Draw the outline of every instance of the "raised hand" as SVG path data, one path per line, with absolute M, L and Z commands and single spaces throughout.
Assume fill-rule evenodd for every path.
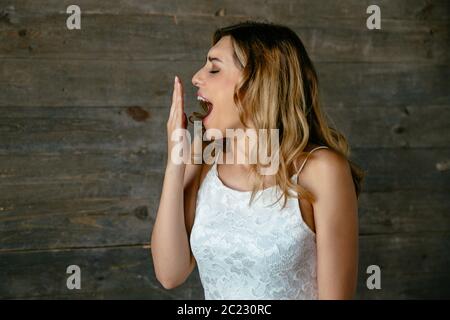
M 180 143 L 181 136 L 175 132 L 178 131 L 184 131 L 183 138 L 184 143 L 183 145 L 185 152 L 189 151 L 190 141 L 188 141 L 187 128 L 187 117 L 184 111 L 184 92 L 182 84 L 180 79 L 176 76 L 174 81 L 174 85 L 172 99 L 172 103 L 169 118 L 167 122 L 168 146 L 168 160 L 170 165 L 175 165 L 174 161 L 172 161 L 172 153 L 173 147 Z M 188 159 L 187 155 L 184 152 L 183 157 L 186 161 Z M 175 141 L 173 141 L 172 137 L 177 137 Z M 184 166 L 186 163 L 184 161 Z

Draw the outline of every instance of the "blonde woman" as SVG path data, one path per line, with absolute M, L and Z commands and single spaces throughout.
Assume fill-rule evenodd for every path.
M 358 269 L 358 199 L 363 172 L 348 159 L 349 148 L 343 135 L 329 126 L 319 104 L 318 82 L 315 70 L 299 37 L 288 27 L 268 23 L 248 21 L 216 30 L 205 64 L 192 78 L 193 85 L 197 87 L 200 103 L 207 114 L 196 113 L 192 116 L 202 120 L 203 130 L 216 129 L 226 136 L 226 129 L 279 129 L 279 167 L 274 175 L 259 175 L 261 164 L 222 163 L 225 154 L 234 160 L 238 151 L 237 139 L 228 139 L 224 148 L 216 154 L 212 164 L 177 163 L 170 157 L 174 143 L 170 137 L 176 129 L 187 128 L 187 118 L 184 112 L 183 90 L 181 81 L 175 77 L 172 106 L 167 124 L 168 138 L 168 159 L 159 207 L 151 238 L 151 249 L 156 277 L 167 290 L 181 285 L 197 265 L 206 299 L 352 299 L 355 293 Z

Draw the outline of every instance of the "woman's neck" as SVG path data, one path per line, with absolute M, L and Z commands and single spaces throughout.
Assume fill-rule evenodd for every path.
M 223 163 L 239 166 L 245 169 L 249 169 L 251 164 L 257 163 L 257 157 L 255 158 L 256 151 L 258 147 L 258 131 L 255 127 L 251 119 L 248 122 L 247 126 L 238 127 L 233 129 L 233 134 L 230 138 L 225 136 L 224 141 L 226 144 L 226 155 L 230 160 L 225 159 L 225 152 L 224 155 Z M 250 157 L 250 153 L 253 149 L 253 153 Z

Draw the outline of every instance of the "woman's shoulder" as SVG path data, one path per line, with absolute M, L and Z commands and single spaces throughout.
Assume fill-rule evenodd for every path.
M 352 189 L 352 175 L 350 165 L 347 158 L 331 148 L 320 148 L 310 153 L 305 164 L 297 178 L 297 182 L 314 194 L 316 198 L 329 198 L 331 194 L 339 194 L 339 192 L 346 192 L 347 186 Z M 316 145 L 315 147 L 309 149 L 309 151 L 313 150 L 318 147 Z M 304 160 L 300 161 L 300 167 Z
M 304 177 L 313 177 L 317 178 L 318 175 L 325 175 L 336 174 L 345 172 L 349 172 L 350 168 L 347 158 L 340 154 L 338 152 L 327 146 L 320 147 L 322 145 L 310 144 L 304 151 L 308 153 L 303 155 L 297 159 L 296 166 L 298 168 L 302 168 L 300 172 Z

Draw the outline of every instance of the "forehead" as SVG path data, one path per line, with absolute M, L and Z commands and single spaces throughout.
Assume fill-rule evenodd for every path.
M 224 36 L 209 50 L 208 57 L 216 57 L 220 59 L 225 62 L 226 61 L 231 61 L 234 52 L 232 42 L 230 36 Z

